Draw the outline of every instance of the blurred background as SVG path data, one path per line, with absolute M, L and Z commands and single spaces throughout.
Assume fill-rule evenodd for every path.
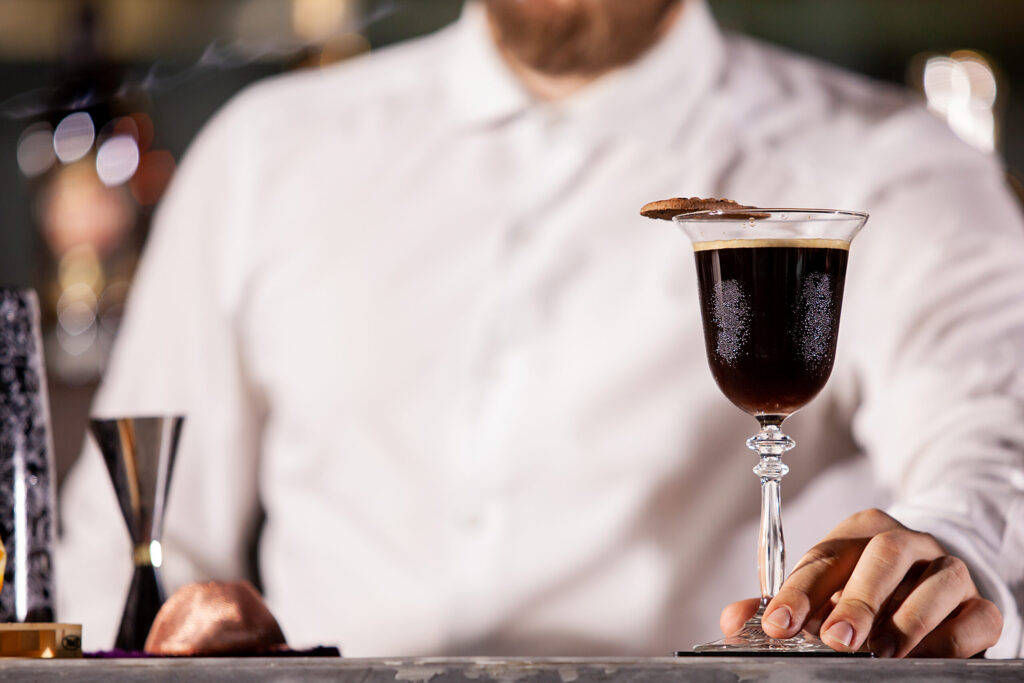
M 41 298 L 58 473 L 61 479 L 80 448 L 90 401 L 103 370 L 150 218 L 191 139 L 214 111 L 246 84 L 265 76 L 298 69 L 321 68 L 440 28 L 457 18 L 463 0 L 0 0 L 0 285 L 36 288 Z M 723 26 L 916 90 L 931 110 L 969 143 L 1002 156 L 1010 181 L 1021 191 L 1013 169 L 1024 169 L 1024 42 L 1018 38 L 1024 21 L 1024 2 L 1018 0 L 708 0 Z

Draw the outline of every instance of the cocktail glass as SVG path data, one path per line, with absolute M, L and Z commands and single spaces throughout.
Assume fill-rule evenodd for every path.
M 781 462 L 784 453 L 794 447 L 794 441 L 780 430 L 784 420 L 812 400 L 825 385 L 833 367 L 850 242 L 867 221 L 867 214 L 852 211 L 760 208 L 701 211 L 679 215 L 673 218 L 693 242 L 707 356 L 714 380 L 728 399 L 758 420 L 760 430 L 746 443 L 760 458 L 753 471 L 760 478 L 762 497 L 758 555 L 761 597 L 759 609 L 738 632 L 713 642 L 695 646 L 696 652 L 822 653 L 835 653 L 815 636 L 804 631 L 789 639 L 773 639 L 763 632 L 760 621 L 766 606 L 782 585 L 785 574 L 785 555 L 781 515 L 780 484 L 789 467 Z

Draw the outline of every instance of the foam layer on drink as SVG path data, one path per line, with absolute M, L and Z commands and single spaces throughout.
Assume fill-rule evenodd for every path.
M 758 239 L 737 239 L 697 242 L 692 245 L 696 252 L 720 249 L 785 247 L 831 249 L 849 250 L 850 242 L 843 240 L 812 238 L 796 238 Z

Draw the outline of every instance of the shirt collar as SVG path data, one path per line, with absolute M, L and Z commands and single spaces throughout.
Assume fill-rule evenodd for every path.
M 465 4 L 460 17 L 452 29 L 455 35 L 442 75 L 444 87 L 452 108 L 459 120 L 470 125 L 493 123 L 520 112 L 531 104 L 532 98 L 505 63 L 493 41 L 484 8 L 480 2 L 471 0 Z
M 637 126 L 654 133 L 667 133 L 657 125 L 681 121 L 711 86 L 721 67 L 724 53 L 723 39 L 704 0 L 685 0 L 681 15 L 659 42 L 633 63 L 606 75 L 565 100 L 554 103 L 537 100 L 524 88 L 506 64 L 493 43 L 482 3 L 469 1 L 454 28 L 455 36 L 442 78 L 452 108 L 458 119 L 469 125 L 485 125 L 499 122 L 531 108 L 551 108 L 591 131 L 629 126 L 635 131 Z M 666 100 L 666 106 L 656 106 L 659 100 Z

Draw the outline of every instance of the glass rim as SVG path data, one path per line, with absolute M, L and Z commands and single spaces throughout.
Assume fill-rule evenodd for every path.
M 824 220 L 867 220 L 870 215 L 866 212 L 841 209 L 793 208 L 749 207 L 744 208 L 707 209 L 678 214 L 672 217 L 673 222 L 685 222 L 689 220 L 707 220 L 720 216 L 727 219 L 735 220 L 739 218 L 768 222 L 781 220 L 776 214 L 796 214 L 820 217 Z M 774 214 L 768 217 L 757 217 L 758 213 Z

